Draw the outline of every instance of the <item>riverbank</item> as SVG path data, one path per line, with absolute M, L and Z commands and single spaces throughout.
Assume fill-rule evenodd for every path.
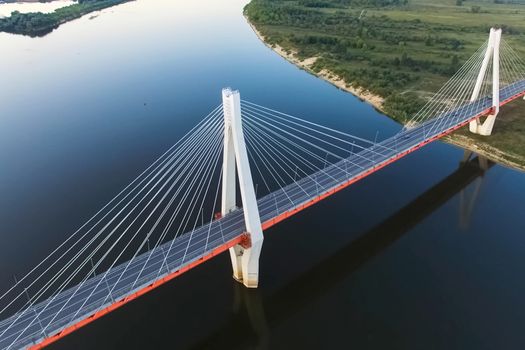
M 33 13 L 37 12 L 46 13 L 51 13 L 60 8 L 73 5 L 77 3 L 76 1 L 72 0 L 52 0 L 54 1 L 39 2 L 41 1 L 23 2 L 8 2 L 0 3 L 0 18 L 6 17 L 10 16 L 12 12 L 17 11 L 21 13 Z
M 276 43 L 270 44 L 265 37 L 255 26 L 245 14 L 246 20 L 258 38 L 269 48 L 291 63 L 313 75 L 330 83 L 342 90 L 348 92 L 357 97 L 361 100 L 371 105 L 383 114 L 395 120 L 397 119 L 388 115 L 384 108 L 384 103 L 385 99 L 381 96 L 373 93 L 361 87 L 356 87 L 347 83 L 343 78 L 325 68 L 317 72 L 313 68 L 319 57 L 298 58 L 297 52 L 290 49 L 286 49 Z M 525 158 L 517 154 L 510 154 L 490 145 L 486 143 L 481 143 L 466 134 L 461 135 L 459 131 L 442 139 L 443 141 L 476 153 L 492 161 L 517 170 L 525 171 Z
M 384 98 L 365 89 L 359 87 L 355 87 L 347 84 L 344 79 L 338 76 L 334 73 L 326 69 L 316 72 L 312 68 L 319 57 L 312 57 L 304 59 L 297 58 L 297 53 L 292 50 L 287 50 L 277 44 L 272 45 L 267 42 L 263 34 L 256 28 L 254 24 L 250 22 L 249 18 L 245 16 L 248 23 L 258 38 L 269 48 L 291 63 L 308 72 L 326 81 L 343 90 L 352 94 L 367 103 L 368 103 L 383 113 L 385 113 L 383 108 Z
M 98 11 L 134 0 L 101 0 L 99 1 L 86 1 L 58 8 L 52 12 L 48 13 L 37 12 L 23 13 L 16 11 L 10 15 L 12 16 L 0 18 L 0 32 L 4 32 L 12 34 L 19 34 L 34 37 L 43 36 L 50 33 L 61 25 L 72 20 L 76 19 L 93 12 Z

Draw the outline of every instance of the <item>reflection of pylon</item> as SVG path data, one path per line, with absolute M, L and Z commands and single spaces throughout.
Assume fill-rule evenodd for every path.
M 476 179 L 474 185 L 472 192 L 469 195 L 468 190 L 468 186 L 461 190 L 460 195 L 459 223 L 461 229 L 465 230 L 469 227 L 470 221 L 474 207 L 480 192 L 483 182 L 483 176 Z M 486 158 L 478 155 L 478 165 L 480 169 L 484 172 L 488 170 L 490 166 L 489 160 Z M 470 159 L 474 153 L 465 149 L 462 164 L 466 164 Z
M 243 309 L 246 311 L 251 327 L 258 337 L 258 342 L 256 349 L 269 349 L 269 332 L 263 303 L 259 291 L 256 289 L 247 289 L 236 283 L 234 287 L 234 313 L 239 314 Z
M 480 189 L 483 182 L 483 178 L 481 177 L 475 180 L 473 191 L 470 195 L 467 193 L 467 189 L 463 189 L 460 193 L 460 219 L 459 217 L 460 228 L 464 230 L 468 229 L 474 206 L 475 202 L 476 202 L 479 195 Z
M 469 150 L 465 149 L 464 152 L 463 158 L 461 162 L 460 161 L 460 166 L 461 166 L 467 163 L 471 158 L 474 153 L 475 152 L 473 152 Z

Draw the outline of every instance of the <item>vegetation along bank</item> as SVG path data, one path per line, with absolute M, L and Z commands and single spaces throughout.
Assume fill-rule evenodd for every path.
M 364 99 L 386 114 L 404 124 L 458 69 L 483 43 L 488 37 L 489 29 L 494 26 L 502 28 L 504 38 L 525 59 L 525 0 L 494 0 L 488 1 L 437 0 L 253 0 L 245 7 L 245 15 L 261 39 L 269 46 L 284 57 L 304 69 Z M 492 137 L 485 137 L 471 134 L 466 130 L 460 130 L 448 137 L 448 141 L 468 148 L 495 160 L 520 169 L 525 169 L 525 101 L 518 100 L 501 109 Z

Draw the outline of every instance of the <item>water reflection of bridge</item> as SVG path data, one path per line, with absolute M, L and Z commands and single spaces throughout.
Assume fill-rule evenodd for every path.
M 289 317 L 313 303 L 331 290 L 338 284 L 373 258 L 379 255 L 455 196 L 460 195 L 459 225 L 463 226 L 468 224 L 469 216 L 478 196 L 484 174 L 492 168 L 494 163 L 481 156 L 473 156 L 472 152 L 465 150 L 465 155 L 457 170 L 420 195 L 415 199 L 338 251 L 310 269 L 269 297 L 263 298 L 258 290 L 249 290 L 234 284 L 235 296 L 234 315 L 226 326 L 217 330 L 193 348 L 219 349 L 235 347 L 231 341 L 233 333 L 237 339 L 236 343 L 257 343 L 258 350 L 268 348 L 269 327 L 274 328 Z M 246 329 L 246 318 L 248 319 L 252 332 L 239 332 L 239 329 Z M 466 190 L 473 190 L 470 197 L 466 194 Z

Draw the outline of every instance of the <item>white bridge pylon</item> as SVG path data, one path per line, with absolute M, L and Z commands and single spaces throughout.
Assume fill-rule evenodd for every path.
M 234 91 L 229 88 L 222 89 L 224 120 L 224 143 L 221 214 L 224 216 L 236 209 L 236 172 L 238 176 L 247 235 L 249 239 L 245 244 L 233 246 L 230 250 L 234 278 L 249 288 L 254 288 L 258 287 L 259 263 L 259 258 L 262 247 L 263 239 L 262 227 L 247 153 L 246 145 L 242 127 L 240 97 L 239 91 Z
M 491 28 L 487 47 L 480 71 L 477 78 L 475 87 L 471 97 L 471 102 L 472 102 L 478 99 L 480 91 L 484 78 L 491 59 L 492 59 L 492 112 L 488 115 L 483 123 L 477 118 L 469 123 L 469 130 L 473 133 L 486 136 L 491 135 L 497 114 L 499 113 L 500 103 L 500 46 L 502 29 Z

